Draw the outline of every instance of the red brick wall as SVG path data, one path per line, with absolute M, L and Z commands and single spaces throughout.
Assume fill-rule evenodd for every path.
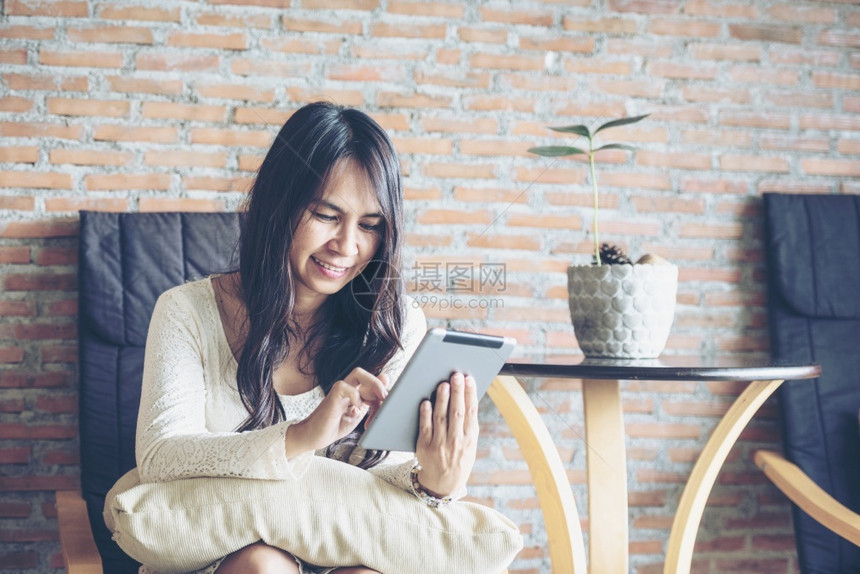
M 444 262 L 506 263 L 504 294 L 480 288 L 459 296 L 466 309 L 442 309 L 455 295 L 446 292 L 424 309 L 434 323 L 512 333 L 521 341 L 521 352 L 545 357 L 577 353 L 566 309 L 565 268 L 572 262 L 588 262 L 592 218 L 585 163 L 576 159 L 547 160 L 526 154 L 528 146 L 564 141 L 545 126 L 600 122 L 627 114 L 651 113 L 648 120 L 606 135 L 638 147 L 636 151 L 601 154 L 602 237 L 627 247 L 634 257 L 654 251 L 681 266 L 678 308 L 668 354 L 767 355 L 760 193 L 768 192 L 860 193 L 860 7 L 849 1 L 591 0 L 464 3 L 393 0 L 211 0 L 187 1 L 5 0 L 0 28 L 0 533 L 0 571 L 46 572 L 60 567 L 52 490 L 77 485 L 75 293 L 76 210 L 235 210 L 276 128 L 296 106 L 322 97 L 370 111 L 389 131 L 403 157 L 411 259 L 425 266 L 409 272 L 413 289 L 437 266 L 446 281 Z M 681 484 L 709 432 L 739 389 L 731 383 L 624 383 L 631 485 L 631 572 L 657 573 Z M 788 505 L 749 462 L 753 449 L 779 446 L 774 404 L 768 402 L 731 453 L 705 514 L 694 561 L 699 572 L 792 572 L 796 569 Z M 483 405 L 483 442 L 471 493 L 514 517 L 526 534 L 526 548 L 511 570 L 521 573 L 548 572 L 546 538 L 522 461 L 490 403 Z M 581 514 L 586 518 L 581 407 L 578 382 L 547 380 L 528 382 L 568 464 Z

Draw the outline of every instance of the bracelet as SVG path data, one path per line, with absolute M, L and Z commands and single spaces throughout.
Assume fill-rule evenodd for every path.
M 443 508 L 449 505 L 452 501 L 452 497 L 448 496 L 440 498 L 432 495 L 423 488 L 418 479 L 418 474 L 421 469 L 420 465 L 416 464 L 411 471 L 411 486 L 414 495 L 427 505 L 434 508 Z

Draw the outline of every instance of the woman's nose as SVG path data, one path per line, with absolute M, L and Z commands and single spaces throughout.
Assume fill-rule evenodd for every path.
M 358 254 L 359 250 L 357 235 L 357 231 L 354 226 L 346 224 L 338 226 L 336 235 L 332 241 L 332 246 L 340 255 L 351 256 Z

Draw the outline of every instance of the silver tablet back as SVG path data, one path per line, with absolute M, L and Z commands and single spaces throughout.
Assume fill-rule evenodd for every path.
M 418 435 L 419 405 L 423 399 L 430 398 L 440 382 L 447 381 L 454 372 L 472 375 L 476 381 L 479 400 L 485 394 L 489 386 L 512 352 L 517 342 L 512 338 L 434 328 L 429 330 L 409 361 L 359 443 L 363 448 L 370 449 L 402 451 L 414 451 Z

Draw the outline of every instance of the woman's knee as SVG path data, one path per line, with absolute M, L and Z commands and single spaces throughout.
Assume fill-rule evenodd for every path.
M 225 558 L 217 570 L 215 574 L 299 574 L 299 569 L 297 563 L 289 554 L 277 548 L 258 542 L 237 551 Z

